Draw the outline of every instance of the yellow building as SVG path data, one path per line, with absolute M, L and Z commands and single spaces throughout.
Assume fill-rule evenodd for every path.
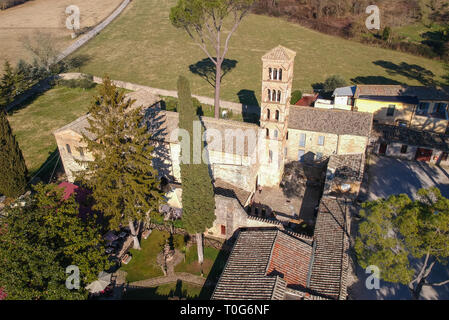
M 373 113 L 374 121 L 381 124 L 396 125 L 404 126 L 418 130 L 429 131 L 439 133 L 445 133 L 449 123 L 448 111 L 449 99 L 449 91 L 447 88 L 425 87 L 412 87 L 397 85 L 357 85 L 355 89 L 353 110 L 357 111 Z

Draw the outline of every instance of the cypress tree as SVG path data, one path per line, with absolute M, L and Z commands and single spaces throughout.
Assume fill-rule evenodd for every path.
M 0 110 L 0 193 L 14 198 L 24 193 L 27 185 L 27 168 L 22 153 L 13 133 L 4 110 Z
M 183 193 L 182 195 L 183 217 L 183 222 L 187 232 L 191 234 L 196 234 L 199 264 L 203 264 L 203 257 L 202 234 L 208 228 L 212 227 L 215 220 L 215 204 L 214 191 L 209 171 L 208 165 L 204 163 L 198 164 L 193 164 L 193 121 L 199 119 L 193 106 L 189 83 L 187 79 L 183 77 L 179 77 L 178 82 L 179 112 L 179 128 L 187 130 L 190 136 L 190 163 L 186 164 L 182 163 L 180 167 Z
M 99 210 L 107 217 L 111 228 L 118 229 L 120 225 L 129 224 L 134 241 L 134 249 L 140 249 L 140 244 L 137 237 L 141 223 L 145 219 L 158 214 L 159 207 L 163 194 L 160 188 L 160 183 L 157 170 L 152 167 L 152 154 L 153 148 L 147 126 L 142 125 L 143 121 L 142 107 L 134 107 L 135 100 L 126 99 L 124 92 L 118 90 L 116 86 L 106 77 L 98 95 L 92 105 L 90 110 L 88 134 L 83 134 L 83 140 L 93 157 L 94 161 L 78 161 L 86 167 L 85 171 L 78 174 L 82 182 L 92 189 L 95 202 L 94 209 Z M 137 221 L 137 229 L 134 227 Z

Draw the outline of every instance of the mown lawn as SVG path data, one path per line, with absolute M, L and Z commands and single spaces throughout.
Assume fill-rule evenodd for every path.
M 167 284 L 152 288 L 134 289 L 127 291 L 123 298 L 125 300 L 166 300 L 170 297 L 174 297 L 190 299 L 196 299 L 200 298 L 202 288 L 199 286 L 187 283 L 180 281 L 168 284 Z
M 311 85 L 322 82 L 331 74 L 341 74 L 348 82 L 352 79 L 359 82 L 388 83 L 398 82 L 418 85 L 419 74 L 428 71 L 435 75 L 435 80 L 440 80 L 445 71 L 440 62 L 386 49 L 372 47 L 348 40 L 322 34 L 275 17 L 250 15 L 242 23 L 230 43 L 230 48 L 227 58 L 236 61 L 236 67 L 224 76 L 222 86 L 222 99 L 233 101 L 260 101 L 261 79 L 261 56 L 276 45 L 281 44 L 297 52 L 294 80 L 294 89 L 311 90 Z M 94 39 L 78 51 L 75 55 L 87 55 L 90 60 L 80 70 L 99 76 L 107 74 L 113 78 L 166 89 L 176 89 L 177 75 L 185 75 L 190 79 L 193 93 L 213 97 L 213 88 L 206 80 L 190 71 L 189 67 L 204 59 L 205 55 L 187 35 L 184 30 L 174 28 L 169 21 L 169 8 L 175 4 L 176 0 L 159 1 L 155 0 L 134 0 L 123 14 Z
M 19 107 L 11 111 L 8 118 L 14 133 L 16 136 L 23 153 L 31 176 L 33 176 L 46 161 L 54 152 L 57 148 L 56 141 L 53 134 L 53 131 L 73 121 L 88 111 L 93 96 L 97 91 L 96 87 L 92 89 L 70 88 L 62 86 L 56 86 L 43 94 L 36 97 Z M 47 167 L 51 167 L 50 163 Z
M 198 262 L 197 246 L 193 245 L 187 249 L 185 262 L 182 262 L 175 267 L 175 272 L 185 272 L 197 275 L 201 275 L 201 268 Z M 220 251 L 216 249 L 209 247 L 204 247 L 203 277 L 207 277 L 208 276 Z
M 137 250 L 131 249 L 132 259 L 127 265 L 123 264 L 121 268 L 122 270 L 128 272 L 126 281 L 132 282 L 162 276 L 164 275 L 162 269 L 156 262 L 157 256 L 163 249 L 167 239 L 169 238 L 169 233 L 156 230 L 153 230 L 150 236 L 145 240 L 141 240 L 141 250 Z

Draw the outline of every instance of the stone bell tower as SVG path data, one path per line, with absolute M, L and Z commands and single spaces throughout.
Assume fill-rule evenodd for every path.
M 270 51 L 262 57 L 263 67 L 260 125 L 265 138 L 265 145 L 260 155 L 261 168 L 259 178 L 259 185 L 264 186 L 277 186 L 281 181 L 284 169 L 284 161 L 286 153 L 288 134 L 287 130 L 288 126 L 289 110 L 292 86 L 294 66 L 295 52 L 282 46 L 278 46 Z

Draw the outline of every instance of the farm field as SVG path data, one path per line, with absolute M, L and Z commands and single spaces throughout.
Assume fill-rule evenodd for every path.
M 431 79 L 439 81 L 446 71 L 440 62 L 394 51 L 367 46 L 356 42 L 322 34 L 278 18 L 250 14 L 242 23 L 231 41 L 227 59 L 236 61 L 236 67 L 223 77 L 221 98 L 228 101 L 244 102 L 260 100 L 261 72 L 261 56 L 276 45 L 281 44 L 297 52 L 295 64 L 294 89 L 301 89 L 306 92 L 312 90 L 311 85 L 322 82 L 330 75 L 341 74 L 348 82 L 382 84 L 404 83 L 414 85 L 422 84 Z M 198 75 L 191 72 L 189 67 L 208 57 L 201 50 L 187 35 L 184 30 L 174 28 L 168 19 L 170 7 L 175 4 L 176 0 L 159 1 L 155 0 L 134 0 L 126 11 L 103 32 L 78 51 L 75 55 L 87 55 L 90 60 L 82 67 L 81 71 L 100 76 L 107 74 L 113 79 L 127 81 L 167 89 L 176 89 L 177 75 L 186 75 L 191 81 L 192 93 L 207 96 L 213 96 L 213 87 L 205 80 Z
M 112 13 L 115 8 L 123 1 L 120 0 L 35 0 L 8 9 L 0 12 L 0 59 L 1 65 L 6 58 L 14 64 L 20 59 L 30 59 L 29 54 L 24 48 L 21 38 L 25 36 L 32 36 L 37 31 L 53 34 L 55 39 L 57 48 L 62 49 L 71 44 L 72 40 L 70 36 L 71 31 L 65 28 L 66 17 L 65 10 L 69 5 L 75 5 L 79 7 L 81 15 L 80 24 L 81 28 L 91 27 L 96 25 Z M 0 70 L 0 75 L 3 71 L 4 70 Z

